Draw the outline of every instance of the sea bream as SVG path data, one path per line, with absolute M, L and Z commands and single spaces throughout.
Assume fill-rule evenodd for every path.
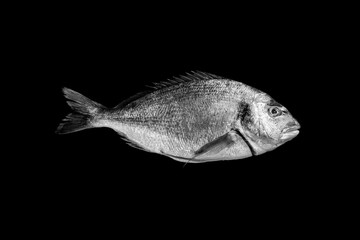
M 285 107 L 278 103 L 265 93 L 240 82 L 203 72 L 192 72 L 168 81 L 155 84 L 151 91 L 138 94 L 112 108 L 108 108 L 87 98 L 79 93 L 67 88 L 63 89 L 68 104 L 75 112 L 68 115 L 59 126 L 56 132 L 60 134 L 70 133 L 90 128 L 107 127 L 116 131 L 132 146 L 146 151 L 163 155 L 182 162 L 199 163 L 211 161 L 241 159 L 261 154 L 274 149 L 298 135 L 300 126 Z

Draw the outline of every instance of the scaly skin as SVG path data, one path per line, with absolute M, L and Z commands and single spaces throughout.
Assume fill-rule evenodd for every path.
M 239 112 L 239 102 L 246 101 L 250 101 L 258 93 L 241 83 L 228 80 L 209 80 L 205 81 L 199 81 L 187 82 L 156 91 L 138 100 L 124 108 L 107 114 L 98 125 L 105 125 L 125 134 L 128 138 L 147 150 L 159 153 L 164 153 L 181 157 L 188 158 L 193 157 L 193 153 L 204 145 L 229 132 L 235 125 Z M 241 143 L 245 149 L 249 148 L 243 143 Z
M 215 79 L 196 80 L 183 82 L 161 88 L 124 106 L 103 112 L 94 117 L 92 127 L 110 127 L 128 139 L 133 144 L 147 151 L 188 159 L 195 162 L 238 159 L 252 156 L 251 150 L 257 155 L 273 149 L 290 139 L 281 139 L 283 129 L 297 121 L 289 114 L 279 119 L 269 117 L 268 109 L 273 100 L 267 94 L 239 82 L 221 78 Z M 212 152 L 207 155 L 201 156 L 195 159 L 195 152 L 205 145 L 230 132 L 234 144 L 217 153 Z M 288 110 L 280 105 L 281 110 Z M 251 144 L 250 147 L 244 140 Z M 236 132 L 242 136 L 237 136 Z

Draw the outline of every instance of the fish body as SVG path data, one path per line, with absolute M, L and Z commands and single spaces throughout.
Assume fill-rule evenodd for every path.
M 228 160 L 239 159 L 261 154 L 274 149 L 297 135 L 300 126 L 287 110 L 266 94 L 245 84 L 211 74 L 200 72 L 193 72 L 167 82 L 156 84 L 153 91 L 139 94 L 110 109 L 98 104 L 70 89 L 64 88 L 65 97 L 69 99 L 69 105 L 79 113 L 70 114 L 58 128 L 57 133 L 68 133 L 94 127 L 108 127 L 113 129 L 123 137 L 130 145 L 146 151 L 165 155 L 178 161 L 195 163 L 222 160 Z

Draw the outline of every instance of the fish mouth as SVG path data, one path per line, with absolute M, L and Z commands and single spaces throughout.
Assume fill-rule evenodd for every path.
M 289 140 L 295 137 L 299 134 L 300 125 L 296 125 L 291 127 L 286 128 L 282 131 L 282 135 L 280 139 L 283 140 Z

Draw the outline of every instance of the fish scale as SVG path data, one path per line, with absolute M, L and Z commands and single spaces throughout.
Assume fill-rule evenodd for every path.
M 164 90 L 157 91 L 135 102 L 132 107 L 119 112 L 119 114 L 123 116 L 120 121 L 135 123 L 139 124 L 132 127 L 143 127 L 150 131 L 162 134 L 167 137 L 174 138 L 171 142 L 175 142 L 173 145 L 178 141 L 188 144 L 189 152 L 194 151 L 206 143 L 215 139 L 230 130 L 230 126 L 235 120 L 235 116 L 238 114 L 237 103 L 241 98 L 236 97 L 239 91 L 235 91 L 243 84 L 236 82 L 231 83 L 227 80 L 213 80 L 209 81 L 203 81 L 191 82 L 189 85 L 183 84 L 179 86 L 171 87 L 165 90 L 166 94 L 164 98 Z M 227 106 L 214 112 L 211 108 L 214 104 L 221 102 Z M 232 111 L 229 111 L 229 105 L 233 105 Z M 165 97 L 171 94 L 171 98 Z

